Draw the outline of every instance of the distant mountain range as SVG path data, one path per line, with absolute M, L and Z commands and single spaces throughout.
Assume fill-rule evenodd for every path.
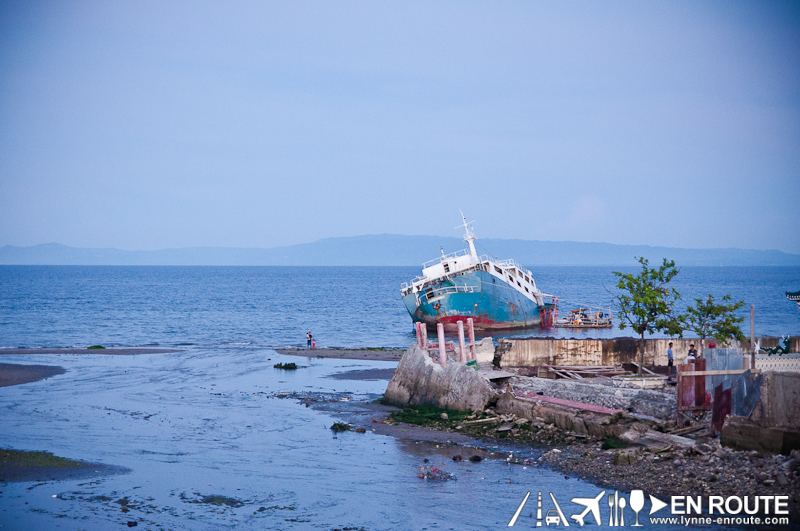
M 23 247 L 7 245 L 0 248 L 0 264 L 7 265 L 225 265 L 248 266 L 252 265 L 351 266 L 417 266 L 440 255 L 440 249 L 447 253 L 467 247 L 463 240 L 454 237 L 412 236 L 383 234 L 351 237 L 327 238 L 310 243 L 263 249 L 257 248 L 196 247 L 150 251 L 130 251 L 115 249 L 76 248 L 54 243 Z M 773 250 L 762 251 L 733 248 L 719 249 L 691 249 L 594 243 L 537 241 L 512 239 L 487 239 L 476 241 L 479 253 L 503 259 L 512 258 L 526 266 L 554 265 L 617 266 L 636 265 L 635 257 L 643 256 L 649 259 L 651 265 L 660 263 L 662 258 L 674 260 L 678 266 L 800 266 L 800 255 Z

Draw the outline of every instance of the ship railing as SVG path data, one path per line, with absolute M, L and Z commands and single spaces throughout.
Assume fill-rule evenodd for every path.
M 480 269 L 481 264 L 491 262 L 487 255 L 483 255 L 479 257 L 478 264 L 462 269 L 452 271 L 444 276 L 450 276 L 463 274 L 471 271 Z M 430 278 L 423 276 L 418 276 L 408 282 L 401 283 L 401 290 L 404 291 L 410 290 L 419 285 L 431 280 Z M 438 260 L 433 260 L 425 264 L 434 263 Z
M 432 290 L 433 296 L 434 298 L 453 293 L 473 293 L 480 292 L 480 286 L 460 285 L 462 286 L 449 286 L 436 289 Z
M 455 258 L 469 254 L 469 249 L 463 249 L 458 251 L 430 260 L 422 264 L 423 269 L 434 265 L 448 259 Z
M 503 268 L 515 268 L 521 272 L 528 275 L 532 277 L 532 273 L 526 268 L 522 266 L 513 259 L 507 259 L 503 260 L 496 260 L 496 264 Z
M 427 268 L 447 260 L 469 255 L 471 251 L 468 249 L 462 249 L 462 250 L 451 253 L 428 261 L 422 264 L 423 269 Z M 488 255 L 483 255 L 478 258 L 478 262 L 483 262 L 488 260 Z
M 402 283 L 401 287 L 404 291 L 411 288 L 415 285 L 421 282 L 426 280 L 426 277 L 422 276 L 417 276 L 409 282 L 406 282 Z

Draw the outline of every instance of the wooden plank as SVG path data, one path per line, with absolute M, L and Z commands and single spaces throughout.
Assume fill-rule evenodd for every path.
M 747 369 L 739 369 L 735 370 L 728 370 L 694 371 L 684 371 L 681 375 L 685 377 L 694 376 L 704 376 L 727 375 L 734 375 L 741 374 L 747 371 Z M 751 370 L 751 372 L 757 374 L 761 373 L 761 370 L 757 369 L 755 370 Z
M 550 371 L 563 377 L 563 378 L 570 379 L 576 379 L 571 376 L 567 374 L 562 371 L 554 369 L 551 368 Z
M 499 423 L 503 420 L 499 417 L 493 417 L 491 418 L 481 419 L 477 420 L 465 421 L 460 424 L 462 425 L 471 425 L 487 423 Z
M 568 374 L 572 376 L 576 379 L 583 379 L 583 377 L 575 372 L 571 371 L 564 371 Z
M 683 435 L 695 432 L 707 427 L 701 424 L 702 425 L 697 425 L 686 428 L 674 430 L 668 433 L 675 435 Z
M 512 373 L 502 371 L 492 370 L 479 370 L 478 373 L 486 379 L 491 380 L 515 377 L 517 375 Z
M 658 374 L 642 366 L 642 371 L 648 373 L 652 375 L 658 375 Z M 630 363 L 635 366 L 638 367 L 640 367 L 639 366 L 638 362 L 632 361 Z
M 620 368 L 620 366 L 552 366 L 546 365 L 544 366 L 562 369 L 577 370 L 611 370 Z

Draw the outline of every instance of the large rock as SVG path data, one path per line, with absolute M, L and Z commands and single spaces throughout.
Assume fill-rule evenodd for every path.
M 475 370 L 460 363 L 450 363 L 444 368 L 434 362 L 426 352 L 415 344 L 402 357 L 387 388 L 385 400 L 400 405 L 412 405 L 432 404 L 442 408 L 466 411 L 474 411 L 483 410 L 495 394 L 486 380 Z

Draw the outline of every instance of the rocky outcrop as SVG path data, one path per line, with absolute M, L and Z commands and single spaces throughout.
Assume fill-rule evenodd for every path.
M 495 393 L 487 381 L 475 370 L 460 363 L 450 363 L 444 368 L 434 362 L 426 352 L 415 344 L 402 357 L 387 388 L 384 398 L 388 402 L 403 405 L 433 404 L 441 408 L 465 411 L 481 411 L 494 398 Z

